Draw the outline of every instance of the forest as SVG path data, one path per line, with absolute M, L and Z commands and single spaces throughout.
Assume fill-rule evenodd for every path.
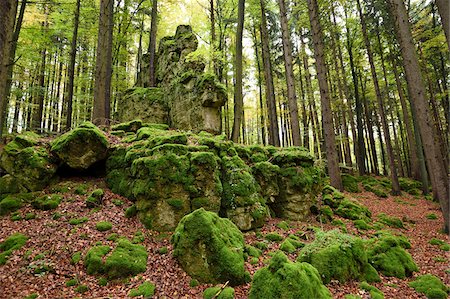
M 450 127 L 450 2 L 446 0 L 0 0 L 0 298 L 347 298 L 449 298 L 450 291 L 449 131 Z

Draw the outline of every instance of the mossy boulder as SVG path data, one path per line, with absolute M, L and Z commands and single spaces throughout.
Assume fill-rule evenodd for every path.
M 306 245 L 299 253 L 298 261 L 311 263 L 318 270 L 324 283 L 329 283 L 333 278 L 341 282 L 345 282 L 352 279 L 361 280 L 365 280 L 369 282 L 379 281 L 380 279 L 377 272 L 368 261 L 368 256 L 364 247 L 364 242 L 360 238 L 342 233 L 336 230 L 326 232 L 318 231 L 315 240 L 311 243 Z
M 441 280 L 441 279 L 433 275 L 429 274 L 418 276 L 415 280 L 409 283 L 409 286 L 415 289 L 419 293 L 425 294 L 427 298 L 432 299 L 444 299 L 448 298 L 448 295 L 450 291 L 450 288 L 445 285 Z
M 18 250 L 24 246 L 28 239 L 28 237 L 20 233 L 16 233 L 12 235 L 11 235 L 4 240 L 4 241 L 0 243 L 0 265 L 4 265 L 11 254 L 16 250 Z
M 345 199 L 340 202 L 338 207 L 334 210 L 335 214 L 347 219 L 354 220 L 363 220 L 368 221 L 371 217 L 371 213 L 368 209 L 368 208 L 357 202 L 349 199 Z
M 16 211 L 22 207 L 22 200 L 14 195 L 9 195 L 1 200 L 0 203 L 0 215 L 5 215 L 11 212 L 12 212 Z
M 109 143 L 103 132 L 91 123 L 87 122 L 82 124 L 78 127 L 56 138 L 51 144 L 51 150 L 60 158 L 62 162 L 70 167 L 70 168 L 80 170 L 86 170 L 95 163 L 107 158 Z
M 353 176 L 348 174 L 343 174 L 341 175 L 343 187 L 345 191 L 353 193 L 357 193 L 360 192 L 358 184 L 358 180 Z
M 156 288 L 154 284 L 151 283 L 146 281 L 147 282 L 143 282 L 138 288 L 134 289 L 131 290 L 128 295 L 130 297 L 136 297 L 141 296 L 144 298 L 150 298 L 154 295 L 155 289 Z
M 386 276 L 392 276 L 403 279 L 403 278 L 411 276 L 414 272 L 418 271 L 418 268 L 411 256 L 405 249 L 412 247 L 405 237 L 395 236 L 389 233 L 382 233 L 376 238 L 374 238 L 366 242 L 366 244 L 368 259 L 371 265 Z
M 21 135 L 17 135 L 14 140 L 8 143 L 3 149 L 0 154 L 0 168 L 4 169 L 8 174 L 15 178 L 18 188 L 20 185 L 31 191 L 39 191 L 46 187 L 52 180 L 57 170 L 57 159 L 51 155 L 45 145 L 40 143 L 37 137 L 30 133 L 26 133 Z
M 131 242 L 125 239 L 119 239 L 118 243 L 114 250 L 106 258 L 104 258 L 112 249 L 108 246 L 101 245 L 92 247 L 86 254 L 84 262 L 88 274 L 97 274 L 104 275 L 111 279 L 133 276 L 139 273 L 145 272 L 147 267 L 147 260 L 148 256 L 145 246 L 133 244 Z
M 53 195 L 46 195 L 39 197 L 32 201 L 32 205 L 35 209 L 44 210 L 49 210 L 56 209 L 59 205 L 62 202 L 60 201 L 64 198 L 60 195 L 56 194 L 51 194 Z
M 89 208 L 93 208 L 101 205 L 103 201 L 104 191 L 103 189 L 95 189 L 86 200 L 86 206 Z
M 27 191 L 19 182 L 16 178 L 8 174 L 1 177 L 0 178 L 0 199 L 4 198 L 5 197 L 9 194 L 14 194 L 23 192 Z
M 243 236 L 239 229 L 230 220 L 219 217 L 216 213 L 210 212 L 201 208 L 185 216 L 179 223 L 172 237 L 173 249 L 174 256 L 179 262 L 183 269 L 192 277 L 204 283 L 224 283 L 228 280 L 231 285 L 237 285 L 245 283 L 249 278 L 249 274 L 245 271 L 244 264 L 244 251 L 245 245 Z
M 255 273 L 249 295 L 249 299 L 266 298 L 268 299 L 273 298 L 313 298 L 317 299 L 328 298 L 332 298 L 330 291 L 323 284 L 318 271 L 311 264 L 296 262 L 297 263 L 290 262 L 286 256 L 282 252 L 277 252 L 272 258 L 268 266 L 261 269 Z
M 279 184 L 280 176 L 280 167 L 269 162 L 265 161 L 261 161 L 256 163 L 252 167 L 252 173 L 254 176 L 261 189 L 260 193 L 266 202 L 266 203 L 271 204 L 275 203 L 280 193 L 280 188 Z
M 206 289 L 203 293 L 203 298 L 206 299 L 211 299 L 215 298 L 220 299 L 234 299 L 235 295 L 235 292 L 233 288 L 229 287 L 222 288 L 218 286 L 214 287 L 211 287 Z
M 405 178 L 401 177 L 403 178 L 399 178 L 399 182 L 400 188 L 401 190 L 406 192 L 412 195 L 418 195 L 420 194 L 420 189 L 422 189 L 422 183 L 418 181 L 409 178 Z M 419 194 L 416 193 L 418 193 L 419 191 Z

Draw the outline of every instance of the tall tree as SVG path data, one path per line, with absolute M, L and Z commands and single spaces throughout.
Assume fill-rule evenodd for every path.
M 68 80 L 66 92 L 64 102 L 68 103 L 67 104 L 67 110 L 66 129 L 69 130 L 72 125 L 72 107 L 73 97 L 74 83 L 75 65 L 77 49 L 77 43 L 79 22 L 80 8 L 81 0 L 77 0 L 74 17 L 74 27 L 72 37 L 71 46 L 70 59 L 68 71 Z
M 98 34 L 97 51 L 95 77 L 94 102 L 93 114 L 92 119 L 94 123 L 104 125 L 109 125 L 110 111 L 111 86 L 112 66 L 112 49 L 113 27 L 113 8 L 114 0 L 101 0 L 100 5 L 99 25 Z
M 14 25 L 17 7 L 17 0 L 6 0 L 0 2 L 0 72 L 0 138 L 2 137 L 4 125 L 5 125 L 6 111 L 8 103 L 8 94 L 6 94 L 8 81 L 8 73 L 11 51 L 11 42 L 13 38 Z
M 409 96 L 418 121 L 428 167 L 433 184 L 433 188 L 437 196 L 444 216 L 446 232 L 449 232 L 450 223 L 449 208 L 449 186 L 447 174 L 447 170 L 442 162 L 443 158 L 439 145 L 435 141 L 435 135 L 433 131 L 432 122 L 426 96 L 426 91 L 413 41 L 406 8 L 402 0 L 389 0 L 390 8 L 395 21 L 396 32 L 402 55 L 406 78 L 408 83 Z
M 243 51 L 242 42 L 243 36 L 244 18 L 245 0 L 239 0 L 238 5 L 238 19 L 236 35 L 235 60 L 235 78 L 234 101 L 234 119 L 231 139 L 235 142 L 239 142 L 240 130 L 242 121 L 243 111 L 243 78 L 242 59 L 243 61 L 242 52 Z
M 152 87 L 156 86 L 156 78 L 155 74 L 156 60 L 156 46 L 157 28 L 158 6 L 158 0 L 152 0 L 151 20 L 150 37 L 148 50 L 149 56 L 149 86 Z
M 319 8 L 316 0 L 307 0 L 312 33 L 312 37 L 314 46 L 314 54 L 316 62 L 316 66 L 321 98 L 322 116 L 323 129 L 324 135 L 330 182 L 332 186 L 343 191 L 343 187 L 341 178 L 336 150 L 336 145 L 333 122 L 327 77 L 327 68 L 325 64 L 324 49 L 322 28 L 319 17 Z
M 441 16 L 441 20 L 443 28 L 446 38 L 449 50 L 450 48 L 450 2 L 447 0 L 436 0 L 436 2 L 440 16 Z
M 382 128 L 383 126 L 384 141 L 386 145 L 387 154 L 388 156 L 392 182 L 392 195 L 400 195 L 400 189 L 392 146 L 390 137 L 389 128 L 386 117 L 385 112 L 384 104 L 379 85 L 372 52 L 366 26 L 365 17 L 362 11 L 360 0 L 357 0 L 357 5 L 360 18 L 364 41 L 367 52 L 368 57 L 374 86 L 381 120 Z
M 294 146 L 299 146 L 301 145 L 299 121 L 297 99 L 293 67 L 292 50 L 291 40 L 290 35 L 288 23 L 287 12 L 285 0 L 278 0 L 279 5 L 280 9 L 280 19 L 282 32 L 282 36 L 284 59 L 285 64 L 286 80 L 288 96 L 288 100 L 290 119 L 290 123 L 292 131 L 292 138 Z

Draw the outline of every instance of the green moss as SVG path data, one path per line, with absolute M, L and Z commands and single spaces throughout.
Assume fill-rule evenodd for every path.
M 427 275 L 422 275 L 418 277 L 415 281 L 410 282 L 408 285 L 415 289 L 418 293 L 422 293 L 426 295 L 430 299 L 445 299 L 448 297 L 449 289 L 439 278 L 430 274 L 425 274 Z
M 78 195 L 83 195 L 87 194 L 88 186 L 85 184 L 81 184 L 79 185 L 75 188 L 74 193 Z
M 367 252 L 370 262 L 375 268 L 386 276 L 392 276 L 400 278 L 410 277 L 414 272 L 418 271 L 418 269 L 410 254 L 404 249 L 410 247 L 410 244 L 405 237 L 397 236 L 387 233 L 380 235 L 376 238 L 370 240 L 366 242 Z
M 0 203 L 0 215 L 5 215 L 11 212 L 13 212 L 21 208 L 22 206 L 22 200 L 12 195 L 9 195 L 1 200 Z
M 184 201 L 179 199 L 169 199 L 167 202 L 169 205 L 176 209 L 182 209 L 184 206 Z
M 116 199 L 113 199 L 112 202 L 115 206 L 119 206 L 119 207 L 123 205 L 124 205 L 124 201 Z
M 367 224 L 368 223 L 364 220 L 360 219 L 361 220 L 357 220 L 353 221 L 354 226 L 358 229 L 361 230 L 367 230 L 371 228 L 371 226 Z
M 446 244 L 445 243 L 445 242 L 439 239 L 434 238 L 432 239 L 428 242 L 429 244 L 438 246 Z
M 155 285 L 149 282 L 143 282 L 137 289 L 133 289 L 129 292 L 128 296 L 131 297 L 136 297 L 141 296 L 144 298 L 150 298 L 154 295 L 155 289 L 156 288 Z
M 23 298 L 25 299 L 35 299 L 39 297 L 39 294 L 35 293 L 33 293 L 25 297 Z
M 159 248 L 158 251 L 159 254 L 163 255 L 168 253 L 168 248 L 164 246 L 164 247 Z
M 279 229 L 280 228 L 287 231 L 288 229 L 289 231 L 289 224 L 285 221 L 281 221 L 276 225 Z
M 223 289 L 220 287 L 211 287 L 204 290 L 203 294 L 203 298 L 206 299 L 210 299 L 214 298 L 221 299 L 234 299 L 235 292 L 233 288 L 229 287 L 227 287 Z
M 297 147 L 291 147 L 285 148 L 280 150 L 273 155 L 273 163 L 279 166 L 284 168 L 300 166 L 307 168 L 313 166 L 314 159 L 312 155 L 305 148 Z
M 75 292 L 82 294 L 87 292 L 88 290 L 89 292 L 89 287 L 85 285 L 79 285 L 75 288 Z
M 391 227 L 399 228 L 403 228 L 404 229 L 405 227 L 401 219 L 394 217 L 389 216 L 383 213 L 381 213 L 377 215 L 377 216 L 380 222 Z
M 90 220 L 86 217 L 81 217 L 83 218 L 73 218 L 69 220 L 69 224 L 74 225 L 78 225 L 86 222 Z
M 191 288 L 195 288 L 196 287 L 200 284 L 198 280 L 194 279 L 191 279 L 189 285 Z
M 401 190 L 407 192 L 412 195 L 420 195 L 415 193 L 418 191 L 422 188 L 422 183 L 418 181 L 412 180 L 414 179 L 404 178 L 399 178 L 399 182 L 400 188 Z
M 274 242 L 279 242 L 283 240 L 283 237 L 280 235 L 276 233 L 269 233 L 264 236 L 266 240 Z
M 348 294 L 343 298 L 348 299 L 362 299 L 359 295 L 349 294 Z
M 98 285 L 101 286 L 106 286 L 108 284 L 108 280 L 104 277 L 100 277 L 98 280 Z
M 354 176 L 347 174 L 343 174 L 341 175 L 342 181 L 342 183 L 345 191 L 353 193 L 357 193 L 360 192 L 358 185 L 358 181 Z
M 136 244 L 141 243 L 145 241 L 145 236 L 143 232 L 141 231 L 137 231 L 134 235 L 132 241 L 133 244 Z
M 32 206 L 36 209 L 43 210 L 49 210 L 56 209 L 59 205 L 63 197 L 61 195 L 57 194 L 53 194 L 51 195 L 45 195 L 36 199 L 32 202 Z
M 372 299 L 384 299 L 384 294 L 377 288 L 368 284 L 367 282 L 362 282 L 360 285 L 361 289 L 362 289 L 369 292 Z
M 332 221 L 334 214 L 334 213 L 330 206 L 326 205 L 321 206 L 321 207 L 319 211 L 318 220 L 326 223 Z
M 368 209 L 368 208 L 354 201 L 349 200 L 347 199 L 343 199 L 339 204 L 339 205 L 335 211 L 335 214 L 347 219 L 356 220 L 362 219 L 365 220 L 369 220 L 371 216 L 371 212 Z
M 18 212 L 14 212 L 11 216 L 11 218 L 10 216 L 11 221 L 19 221 L 23 219 L 21 214 Z
M 316 233 L 316 238 L 312 243 L 307 244 L 301 251 L 297 261 L 307 262 L 311 263 L 319 272 L 324 282 L 329 283 L 332 279 L 336 279 L 341 282 L 345 282 L 351 279 L 357 279 L 366 280 L 371 282 L 380 280 L 376 270 L 369 264 L 363 241 L 359 238 L 347 234 L 343 234 L 336 230 L 326 232 L 320 231 Z
M 323 285 L 318 271 L 314 267 L 307 263 L 291 263 L 283 253 L 277 252 L 272 258 L 268 266 L 260 269 L 255 273 L 249 295 L 249 299 L 264 298 L 313 298 L 317 299 L 328 298 L 332 298 L 331 294 L 327 288 Z
M 11 235 L 7 238 L 1 243 L 0 244 L 0 265 L 4 265 L 6 262 L 9 256 L 15 251 L 20 249 L 24 246 L 28 239 L 28 237 L 20 233 L 16 233 Z
M 74 252 L 76 253 L 72 254 L 71 259 L 71 263 L 73 264 L 77 264 L 81 259 L 81 252 Z
M 438 247 L 440 248 L 440 249 L 444 251 L 450 251 L 450 245 L 448 244 L 444 244 Z
M 239 230 L 230 220 L 218 217 L 215 213 L 209 212 L 201 208 L 182 218 L 175 231 L 172 237 L 173 249 L 173 255 L 179 262 L 185 271 L 193 278 L 197 279 L 201 282 L 223 283 L 229 281 L 231 285 L 237 285 L 246 282 L 249 276 L 244 267 L 244 239 L 242 234 Z
M 25 216 L 25 220 L 31 220 L 36 218 L 36 214 L 32 213 L 27 213 Z
M 427 219 L 434 220 L 438 219 L 437 215 L 433 213 L 429 213 L 431 214 L 427 214 L 426 217 Z
M 137 210 L 136 205 L 133 205 L 131 206 L 125 210 L 125 217 L 127 218 L 131 218 L 136 216 L 137 214 Z
M 250 245 L 246 245 L 245 247 L 245 251 L 249 256 L 256 257 L 260 257 L 262 254 L 262 250 Z
M 97 230 L 102 232 L 107 231 L 112 229 L 112 224 L 109 222 L 105 221 L 101 221 L 96 223 L 96 228 Z
M 71 279 L 69 280 L 64 284 L 68 287 L 70 287 L 78 285 L 78 280 L 76 279 Z
M 142 121 L 140 120 L 133 120 L 131 121 L 122 123 L 115 125 L 114 124 L 111 128 L 112 131 L 120 131 L 131 132 L 135 132 L 142 127 Z
M 108 242 L 109 241 L 113 241 L 115 242 L 119 237 L 120 236 L 116 233 L 113 233 L 111 234 L 107 237 Z
M 281 250 L 288 253 L 292 253 L 296 251 L 296 247 L 292 244 L 289 238 L 287 238 L 282 242 L 280 246 L 280 250 Z
M 104 193 L 103 189 L 95 189 L 87 199 L 86 202 L 86 206 L 90 208 L 94 208 L 101 205 L 103 199 Z
M 263 251 L 268 249 L 268 247 L 267 243 L 263 242 L 257 242 L 253 244 L 255 247 Z

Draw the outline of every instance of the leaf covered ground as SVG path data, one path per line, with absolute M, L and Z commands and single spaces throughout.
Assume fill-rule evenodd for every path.
M 0 298 L 23 298 L 33 294 L 40 295 L 36 298 L 96 298 L 100 297 L 115 298 L 126 298 L 130 291 L 147 281 L 156 285 L 155 298 L 202 298 L 203 290 L 212 285 L 193 285 L 191 278 L 183 271 L 172 256 L 172 248 L 170 242 L 171 233 L 160 233 L 145 229 L 136 218 L 126 218 L 124 210 L 132 205 L 130 201 L 109 191 L 102 179 L 94 178 L 74 178 L 64 184 L 63 200 L 57 209 L 48 211 L 35 210 L 31 205 L 25 205 L 15 214 L 22 216 L 22 220 L 13 221 L 10 214 L 0 218 L 0 243 L 10 235 L 19 232 L 29 237 L 25 245 L 19 250 L 13 252 L 5 264 L 0 266 Z M 386 298 L 426 298 L 407 285 L 417 276 L 429 273 L 440 277 L 446 285 L 450 285 L 449 262 L 449 253 L 428 242 L 434 238 L 450 243 L 449 237 L 441 231 L 443 221 L 438 204 L 419 196 L 405 195 L 381 199 L 369 192 L 345 194 L 354 198 L 369 208 L 375 221 L 380 213 L 401 218 L 404 224 L 405 229 L 389 228 L 400 232 L 408 237 L 412 246 L 409 251 L 420 270 L 410 278 L 402 279 L 381 276 L 382 282 L 373 284 L 384 293 Z M 101 244 L 113 246 L 115 236 L 125 237 L 146 247 L 149 255 L 146 272 L 127 279 L 108 281 L 104 287 L 98 277 L 87 274 L 82 260 L 90 246 Z M 252 244 L 265 240 L 264 235 L 273 232 L 286 237 L 290 234 L 295 234 L 307 242 L 314 239 L 314 227 L 330 230 L 337 227 L 329 223 L 323 224 L 312 218 L 307 222 L 287 222 L 288 227 L 279 228 L 281 220 L 273 218 L 261 230 L 245 233 L 246 244 Z M 360 289 L 359 282 L 350 282 L 343 284 L 332 280 L 327 286 L 335 298 L 343 298 L 347 294 L 357 294 L 363 298 L 370 298 L 368 292 Z M 280 242 L 268 242 L 268 247 L 258 259 L 249 257 L 245 266 L 252 275 L 260 268 L 266 265 L 272 253 L 280 248 Z M 87 208 L 85 201 L 89 194 L 98 187 L 106 191 L 102 205 L 96 208 Z M 344 222 L 348 232 L 369 239 L 376 230 L 357 230 L 351 221 L 334 216 Z M 246 298 L 251 284 L 235 287 L 236 298 Z M 103 232 L 96 229 L 96 224 L 101 221 L 109 221 L 112 225 L 112 229 Z M 294 261 L 298 255 L 298 251 L 289 254 L 289 258 Z M 78 186 L 86 187 L 83 192 L 76 192 Z M 47 188 L 46 193 L 55 193 L 55 189 Z M 27 215 L 35 214 L 33 219 L 25 219 Z

